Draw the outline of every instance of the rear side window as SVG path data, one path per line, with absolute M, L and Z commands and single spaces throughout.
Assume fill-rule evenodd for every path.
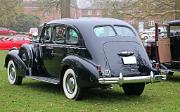
M 114 26 L 115 31 L 116 29 L 117 35 L 121 36 L 125 36 L 134 37 L 137 35 L 132 31 L 133 30 L 129 28 L 124 26 Z
M 78 34 L 74 29 L 70 28 L 69 27 L 68 34 L 66 40 L 67 43 L 70 44 L 77 44 L 78 42 L 78 37 L 79 39 Z
M 54 41 L 60 43 L 64 43 L 65 37 L 65 33 L 66 27 L 64 26 L 56 26 L 54 29 L 54 33 L 55 33 L 53 42 Z
M 96 36 L 100 38 L 107 37 L 112 37 L 116 35 L 116 34 L 112 27 L 110 26 L 98 26 L 100 27 L 95 27 L 94 30 Z

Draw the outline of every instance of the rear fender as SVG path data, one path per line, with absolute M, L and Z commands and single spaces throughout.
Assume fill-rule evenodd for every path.
M 7 69 L 8 66 L 8 62 L 11 60 L 13 60 L 17 68 L 20 73 L 20 74 L 17 75 L 21 76 L 25 76 L 27 73 L 28 68 L 27 67 L 23 61 L 21 59 L 18 54 L 19 52 L 19 50 L 12 50 L 6 55 L 5 60 L 4 68 L 5 66 Z
M 74 70 L 77 76 L 77 82 L 80 87 L 92 87 L 96 85 L 97 84 L 98 84 L 99 73 L 96 68 L 95 64 L 89 61 L 76 56 L 68 56 L 64 58 L 61 64 L 62 64 L 60 79 L 60 82 L 62 82 L 63 76 L 66 69 L 71 68 Z

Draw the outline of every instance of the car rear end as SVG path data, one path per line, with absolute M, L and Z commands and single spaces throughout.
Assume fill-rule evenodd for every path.
M 153 68 L 148 56 L 140 39 L 138 36 L 137 32 L 129 25 L 125 23 L 122 24 L 124 25 L 119 25 L 115 23 L 115 25 L 102 25 L 96 26 L 93 28 L 93 32 L 90 34 L 94 33 L 95 34 L 92 38 L 94 37 L 93 44 L 94 45 L 96 44 L 93 49 L 97 49 L 94 54 L 94 62 L 96 62 L 99 67 L 99 77 L 98 82 L 101 84 L 118 84 L 120 85 L 136 83 L 143 83 L 145 84 L 154 82 L 167 79 L 165 75 L 160 75 L 158 71 L 154 68 Z

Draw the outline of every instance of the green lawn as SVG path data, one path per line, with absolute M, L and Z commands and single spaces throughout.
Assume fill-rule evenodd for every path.
M 14 86 L 9 84 L 7 80 L 6 70 L 3 66 L 4 62 L 4 58 L 7 52 L 3 51 L 0 51 L 0 108 L 0 112 L 180 112 L 180 75 L 177 74 L 169 81 L 147 85 L 143 94 L 139 97 L 128 96 L 124 95 L 123 90 L 118 86 L 114 86 L 114 90 L 104 90 L 96 89 L 88 90 L 84 96 L 84 99 L 80 101 L 74 101 L 66 99 L 64 95 L 62 90 L 58 86 L 28 79 L 27 78 L 23 80 L 23 84 L 20 86 Z

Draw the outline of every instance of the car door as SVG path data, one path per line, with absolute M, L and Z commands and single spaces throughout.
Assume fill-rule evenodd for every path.
M 51 51 L 51 53 L 47 60 L 49 60 L 49 62 L 52 63 L 45 66 L 49 66 L 49 71 L 49 73 L 55 77 L 57 77 L 58 79 L 60 72 L 60 67 L 62 59 L 66 56 L 66 45 L 65 41 L 66 33 L 66 25 L 63 25 L 59 24 L 54 26 L 53 25 L 52 32 L 53 32 L 52 35 L 52 42 L 49 47 L 50 47 Z M 52 65 L 50 66 L 48 65 Z
M 41 57 L 41 58 L 45 71 L 46 74 L 43 74 L 47 76 L 48 75 L 53 77 L 53 74 L 54 62 L 52 61 L 53 57 L 52 52 L 53 54 L 52 39 L 52 27 L 51 25 L 48 25 L 44 26 L 40 39 L 39 50 Z
M 156 24 L 155 30 L 156 28 L 156 35 L 155 36 L 156 40 L 155 38 L 157 47 L 159 62 L 162 63 L 171 62 L 171 53 L 170 38 L 166 35 L 162 36 L 160 35 L 159 26 Z M 163 26 L 166 27 L 168 26 Z
M 62 60 L 68 55 L 71 53 L 74 53 L 74 47 L 75 49 L 77 42 L 78 44 L 78 34 L 72 27 L 65 25 L 61 24 L 63 25 L 57 25 L 53 27 L 53 38 L 52 40 L 53 44 L 51 46 L 53 50 L 52 53 L 51 61 L 54 62 L 54 68 L 51 69 L 54 70 L 50 72 L 56 77 L 59 77 L 61 70 L 60 72 L 61 64 Z

